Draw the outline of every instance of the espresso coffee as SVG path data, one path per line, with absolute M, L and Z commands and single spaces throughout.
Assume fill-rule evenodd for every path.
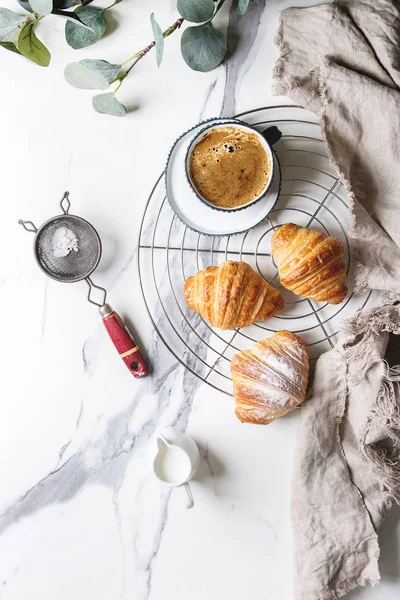
M 192 184 L 200 195 L 206 200 L 218 207 L 225 208 L 236 208 L 247 204 L 259 197 L 267 187 L 271 179 L 272 167 L 269 155 L 255 132 L 231 125 L 211 128 L 193 148 L 189 158 L 189 173 Z

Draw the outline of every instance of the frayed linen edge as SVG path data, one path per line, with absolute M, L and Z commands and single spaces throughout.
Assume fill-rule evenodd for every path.
M 364 587 L 368 584 L 370 584 L 372 588 L 379 584 L 380 580 L 381 579 L 361 578 L 353 582 L 335 590 L 332 590 L 322 595 L 315 596 L 314 600 L 336 600 L 345 596 L 349 592 L 353 590 L 358 587 Z M 307 598 L 300 598 L 297 600 L 310 600 L 310 595 L 308 595 Z
M 383 488 L 388 499 L 400 505 L 400 450 L 395 451 L 391 455 L 386 448 L 377 449 L 373 444 L 365 443 L 373 423 L 375 427 L 377 421 L 386 434 L 387 438 L 391 440 L 394 448 L 399 440 L 395 432 L 400 430 L 400 407 L 396 399 L 396 392 L 399 393 L 400 379 L 400 364 L 391 368 L 383 359 L 384 374 L 382 382 L 373 408 L 362 430 L 359 434 L 357 441 L 360 454 L 376 473 L 380 480 Z
M 389 367 L 388 363 L 377 353 L 375 345 L 375 337 L 385 332 L 400 336 L 400 307 L 387 305 L 364 312 L 360 311 L 346 322 L 345 329 L 354 341 L 359 339 L 358 343 L 344 347 L 343 356 L 347 366 L 346 380 L 348 385 L 357 385 L 365 375 L 368 369 L 375 363 L 380 363 L 383 369 L 382 380 L 377 396 L 362 428 L 357 435 L 357 445 L 361 456 L 376 474 L 381 483 L 387 499 L 400 505 L 400 449 L 396 450 L 398 439 L 396 432 L 400 432 L 400 405 L 398 399 L 400 392 L 400 365 Z M 388 449 L 378 447 L 366 441 L 371 430 L 377 423 L 394 445 L 391 453 Z
M 364 265 L 360 261 L 357 241 L 356 236 L 356 223 L 355 208 L 356 196 L 361 196 L 361 190 L 354 190 L 350 182 L 341 170 L 333 153 L 331 147 L 327 134 L 327 122 L 326 109 L 328 102 L 326 87 L 326 81 L 331 61 L 326 57 L 316 70 L 318 78 L 319 91 L 322 107 L 319 115 L 322 133 L 327 146 L 328 156 L 331 163 L 338 173 L 339 178 L 345 189 L 349 200 L 350 223 L 349 236 L 355 240 L 354 255 L 355 272 L 354 273 L 355 278 L 354 289 L 355 295 L 361 295 L 369 289 L 367 278 L 367 271 Z
M 293 86 L 293 80 L 291 76 L 283 75 L 285 65 L 288 61 L 289 48 L 283 42 L 283 11 L 281 11 L 279 19 L 279 25 L 274 39 L 274 43 L 278 49 L 279 53 L 273 69 L 272 79 L 273 87 L 273 93 L 281 95 L 285 95 Z
M 355 582 L 330 591 L 325 595 L 321 596 L 318 600 L 334 600 L 344 596 L 349 590 L 359 587 L 365 586 L 367 582 L 371 582 L 371 585 L 377 585 L 380 580 L 379 564 L 380 550 L 378 536 L 363 496 L 360 490 L 356 485 L 353 480 L 342 442 L 341 430 L 340 429 L 343 418 L 346 413 L 348 400 L 348 366 L 345 362 L 343 377 L 343 396 L 336 420 L 336 431 L 337 441 L 341 457 L 345 466 L 346 466 L 349 480 L 360 500 L 361 504 L 364 509 L 365 515 L 370 525 L 372 535 L 370 540 L 373 544 L 374 552 L 373 558 L 376 575 L 376 579 L 358 578 Z
M 380 335 L 384 332 L 400 335 L 400 307 L 390 304 L 375 307 L 371 309 L 365 310 L 360 309 L 351 317 L 344 322 L 344 333 L 347 338 L 343 350 L 343 356 L 348 366 L 348 372 L 347 377 L 350 385 L 357 385 L 364 378 L 367 371 L 374 363 L 382 361 L 382 357 L 377 353 L 374 340 L 375 336 Z M 355 343 L 358 338 L 359 342 Z
M 277 31 L 274 38 L 274 43 L 278 50 L 278 57 L 275 63 L 272 74 L 272 93 L 275 95 L 285 95 L 289 96 L 288 92 L 300 85 L 300 81 L 295 76 L 284 74 L 285 66 L 289 60 L 290 48 L 283 40 L 283 36 L 284 20 L 283 15 L 289 13 L 308 10 L 305 8 L 300 8 L 290 7 L 281 11 L 279 18 L 279 23 Z

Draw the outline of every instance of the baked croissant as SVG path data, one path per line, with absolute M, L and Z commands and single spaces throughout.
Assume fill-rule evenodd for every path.
M 301 338 L 289 331 L 279 331 L 271 337 L 264 339 L 257 343 L 249 350 L 242 351 L 234 355 L 231 364 L 231 371 L 233 382 L 233 393 L 236 404 L 235 414 L 243 422 L 266 424 L 296 408 L 305 398 L 309 372 L 309 354 L 307 346 Z
M 339 240 L 312 229 L 302 227 L 289 223 L 281 226 L 274 232 L 271 243 L 273 256 L 277 264 L 281 284 L 288 289 L 300 296 L 311 298 L 317 301 L 325 301 L 331 304 L 337 304 L 343 301 L 347 293 L 346 280 L 346 267 L 344 256 L 343 246 Z
M 248 326 L 257 321 L 262 321 L 273 316 L 283 308 L 284 303 L 282 295 L 270 285 L 245 262 L 225 261 L 219 266 L 209 266 L 186 280 L 184 286 L 184 297 L 189 308 L 198 313 L 213 326 L 223 329 L 234 329 Z

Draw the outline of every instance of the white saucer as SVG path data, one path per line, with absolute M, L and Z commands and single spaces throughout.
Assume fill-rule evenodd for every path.
M 165 171 L 165 182 L 167 199 L 178 218 L 192 230 L 205 235 L 224 236 L 242 233 L 254 227 L 264 220 L 275 204 L 279 196 L 281 177 L 279 162 L 275 153 L 275 174 L 269 191 L 260 201 L 246 208 L 233 212 L 220 211 L 212 208 L 201 202 L 193 191 L 187 179 L 185 168 L 185 162 L 186 152 L 192 138 L 206 125 L 228 121 L 232 122 L 233 119 L 226 119 L 216 118 L 200 123 L 181 135 L 174 144 L 169 155 Z

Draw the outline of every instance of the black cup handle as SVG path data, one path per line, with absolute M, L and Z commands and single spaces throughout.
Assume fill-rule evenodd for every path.
M 271 126 L 261 132 L 261 134 L 266 140 L 270 146 L 272 146 L 280 140 L 282 136 L 282 132 L 275 126 Z

